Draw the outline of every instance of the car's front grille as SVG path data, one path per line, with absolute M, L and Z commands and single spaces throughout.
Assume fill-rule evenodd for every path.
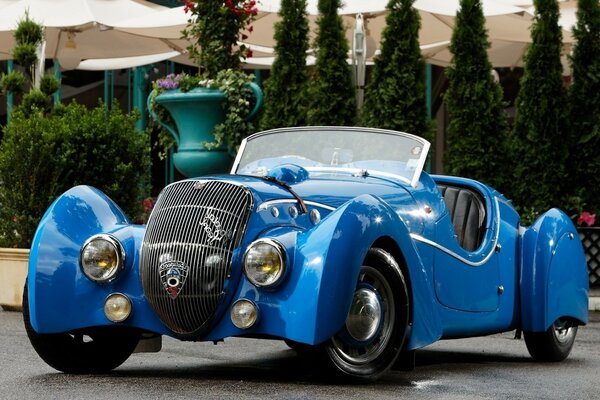
M 199 337 L 209 329 L 224 294 L 225 283 L 231 271 L 233 249 L 237 247 L 244 232 L 252 205 L 252 195 L 245 187 L 219 181 L 181 181 L 166 187 L 159 197 L 148 223 L 141 251 L 140 272 L 144 293 L 153 308 L 165 325 L 177 335 Z

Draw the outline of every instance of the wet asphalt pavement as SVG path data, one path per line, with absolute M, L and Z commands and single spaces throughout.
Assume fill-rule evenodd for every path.
M 180 342 L 169 338 L 164 339 L 162 352 L 135 354 L 111 374 L 74 376 L 60 373 L 47 366 L 36 354 L 26 337 L 20 313 L 0 311 L 0 399 L 159 399 L 163 400 L 184 399 L 370 399 L 600 399 L 600 313 L 590 313 L 590 324 L 580 330 L 571 356 L 563 363 L 539 364 L 530 359 L 523 340 L 514 340 L 514 332 L 480 338 L 442 341 L 417 352 L 415 371 L 391 371 L 376 383 L 364 385 L 337 384 L 324 377 L 316 366 L 299 357 L 282 342 L 250 339 L 230 339 L 221 344 Z

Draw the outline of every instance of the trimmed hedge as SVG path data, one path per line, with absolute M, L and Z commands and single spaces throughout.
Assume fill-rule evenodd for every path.
M 59 106 L 46 116 L 41 113 L 24 113 L 22 108 L 18 107 L 13 111 L 10 124 L 4 128 L 4 135 L 0 148 L 0 247 L 29 247 L 40 219 L 47 208 L 55 198 L 72 186 L 83 184 L 97 187 L 117 202 L 130 217 L 134 218 L 142 212 L 142 201 L 148 192 L 150 157 L 149 139 L 147 133 L 135 130 L 136 113 L 123 114 L 115 103 L 109 112 L 103 104 L 91 110 L 74 102 L 65 106 Z

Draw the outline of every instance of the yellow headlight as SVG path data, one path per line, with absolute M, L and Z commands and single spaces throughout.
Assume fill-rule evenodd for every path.
M 231 309 L 230 316 L 232 322 L 237 328 L 242 329 L 247 329 L 253 326 L 257 322 L 258 316 L 258 310 L 255 304 L 247 299 L 242 299 L 235 302 Z
M 125 321 L 130 315 L 132 311 L 132 305 L 130 299 L 126 296 L 120 293 L 111 293 L 105 301 L 104 308 L 104 312 L 107 318 L 111 321 L 116 323 Z
M 279 283 L 285 272 L 285 252 L 282 245 L 275 241 L 270 239 L 259 239 L 251 244 L 246 251 L 244 258 L 244 268 L 247 278 L 256 286 L 262 287 L 265 286 L 273 286 Z
M 97 282 L 105 282 L 114 279 L 118 273 L 123 268 L 124 262 L 125 254 L 119 241 L 110 235 L 100 234 L 92 237 L 85 242 L 80 252 L 80 263 L 83 273 L 90 279 Z

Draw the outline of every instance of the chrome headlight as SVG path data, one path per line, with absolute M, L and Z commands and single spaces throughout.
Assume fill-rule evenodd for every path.
M 105 282 L 113 280 L 124 267 L 125 253 L 121 244 L 117 239 L 112 236 L 105 234 L 99 234 L 93 236 L 86 241 L 82 247 L 80 253 L 80 263 L 83 273 L 91 280 L 95 282 Z
M 285 250 L 281 244 L 271 239 L 260 239 L 250 244 L 244 255 L 244 270 L 247 277 L 254 285 L 260 287 L 273 286 L 278 284 L 284 275 L 286 267 L 285 264 Z

